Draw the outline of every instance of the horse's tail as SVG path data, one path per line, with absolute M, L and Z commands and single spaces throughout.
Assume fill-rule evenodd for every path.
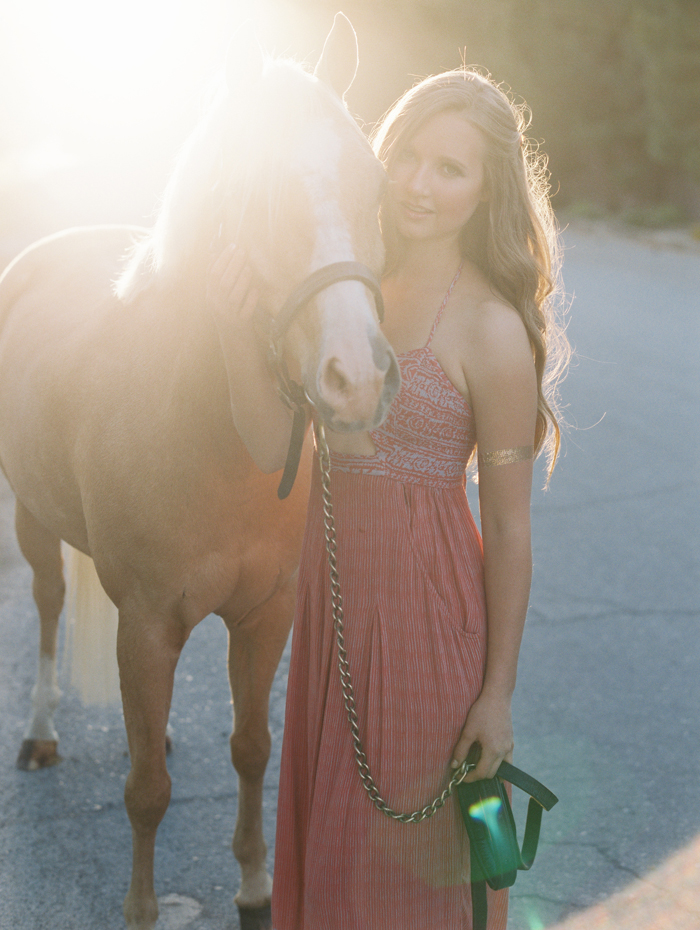
M 65 657 L 70 668 L 70 683 L 78 688 L 82 701 L 86 704 L 103 704 L 114 703 L 120 699 L 119 676 L 116 654 L 118 611 L 103 589 L 91 558 L 65 544 L 63 548 L 67 584 L 66 603 L 67 627 L 65 645 Z

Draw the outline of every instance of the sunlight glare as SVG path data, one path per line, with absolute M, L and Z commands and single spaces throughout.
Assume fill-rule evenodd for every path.
M 187 39 L 183 33 L 183 3 L 157 0 L 90 3 L 86 0 L 65 0 L 60 4 L 30 0 L 16 9 L 18 45 L 16 52 L 26 63 L 23 71 L 25 104 L 33 110 L 37 124 L 69 145 L 111 136 L 117 139 L 150 119 L 159 119 L 158 105 L 164 101 L 170 82 L 177 81 L 176 54 L 181 60 L 182 70 L 187 71 L 189 57 L 197 53 L 197 29 L 193 30 Z
M 150 217 L 180 147 L 202 115 L 223 72 L 229 43 L 241 24 L 249 21 L 262 48 L 271 53 L 316 60 L 333 16 L 305 11 L 303 0 L 125 0 L 61 0 L 24 0 L 7 5 L 0 37 L 0 210 L 5 226 L 13 224 L 18 210 L 29 217 L 48 211 L 50 224 L 97 222 L 101 218 L 135 222 Z
M 64 0 L 60 5 L 49 0 L 26 0 L 21 4 L 13 4 L 8 16 L 12 43 L 7 40 L 5 72 L 13 77 L 11 106 L 29 124 L 34 123 L 36 134 L 56 136 L 70 147 L 112 140 L 118 145 L 125 135 L 137 135 L 144 127 L 173 117 L 201 96 L 212 76 L 220 70 L 229 40 L 242 21 L 250 19 L 260 32 L 264 43 L 272 25 L 285 26 L 285 19 L 295 15 L 282 0 L 200 0 L 99 0 Z

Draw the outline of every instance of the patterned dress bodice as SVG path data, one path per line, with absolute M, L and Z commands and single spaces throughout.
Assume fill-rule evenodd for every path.
M 458 275 L 446 295 L 434 322 L 427 344 L 423 347 L 398 357 L 401 374 L 401 386 L 384 422 L 370 434 L 376 450 L 376 455 L 367 456 L 333 452 L 332 467 L 345 472 L 384 476 L 401 482 L 445 488 L 462 482 L 467 464 L 476 443 L 473 413 L 470 407 L 445 374 L 431 348 L 431 342 Z

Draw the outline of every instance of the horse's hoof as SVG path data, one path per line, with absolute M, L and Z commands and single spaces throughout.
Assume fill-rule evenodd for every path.
M 62 757 L 57 752 L 57 741 L 32 739 L 24 739 L 16 762 L 17 768 L 27 771 L 33 771 L 53 766 L 62 761 Z
M 271 909 L 270 904 L 255 908 L 249 908 L 238 906 L 240 921 L 240 930 L 272 930 Z

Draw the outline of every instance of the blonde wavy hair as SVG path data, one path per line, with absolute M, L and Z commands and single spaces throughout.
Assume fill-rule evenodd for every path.
M 524 136 L 529 124 L 529 112 L 525 106 L 516 104 L 490 78 L 473 69 L 463 68 L 424 79 L 402 96 L 372 133 L 372 147 L 390 175 L 396 156 L 423 124 L 439 113 L 448 110 L 460 114 L 481 132 L 486 143 L 484 162 L 487 201 L 481 203 L 461 233 L 462 254 L 480 267 L 497 293 L 510 303 L 521 316 L 531 345 L 536 370 L 538 395 L 535 452 L 545 452 L 550 476 L 560 448 L 561 434 L 559 425 L 558 386 L 566 371 L 570 350 L 563 323 L 563 305 L 560 272 L 561 263 L 557 227 L 549 199 L 549 178 L 544 155 Z M 386 272 L 390 272 L 401 259 L 401 244 L 387 211 L 382 211 L 382 227 L 387 253 Z

